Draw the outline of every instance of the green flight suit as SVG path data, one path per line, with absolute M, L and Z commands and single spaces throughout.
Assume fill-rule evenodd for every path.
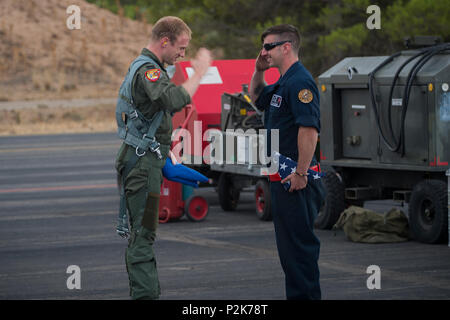
M 125 178 L 125 192 L 131 232 L 125 258 L 129 279 L 131 299 L 159 299 L 160 290 L 155 257 L 152 246 L 154 242 L 159 219 L 159 204 L 160 190 L 163 179 L 161 170 L 164 165 L 170 149 L 172 129 L 172 114 L 178 111 L 191 102 L 191 98 L 185 89 L 172 83 L 163 65 L 152 52 L 145 48 L 140 53 L 153 59 L 159 65 L 147 64 L 143 65 L 135 74 L 132 84 L 132 94 L 134 102 L 137 108 L 147 119 L 151 119 L 154 114 L 160 110 L 164 110 L 164 115 L 160 125 L 155 135 L 156 139 L 160 144 L 162 159 L 158 159 L 154 153 L 147 151 L 144 156 L 140 157 L 135 166 Z M 123 143 L 116 157 L 116 169 L 120 173 L 128 161 L 135 152 L 135 148 Z

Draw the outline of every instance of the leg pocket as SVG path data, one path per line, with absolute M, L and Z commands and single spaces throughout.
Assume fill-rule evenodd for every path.
M 147 188 L 147 192 L 148 190 L 146 201 L 144 216 L 142 221 L 142 225 L 148 229 L 152 231 L 156 231 L 159 221 L 159 210 L 160 192 L 162 180 L 162 173 L 161 169 L 151 166 L 148 173 Z
M 151 231 L 155 232 L 159 223 L 159 207 L 160 195 L 149 192 L 147 195 L 147 197 L 145 209 L 142 221 L 142 226 Z
M 321 180 L 322 179 L 316 179 L 318 180 L 313 180 L 309 182 L 308 181 L 308 185 L 310 193 L 310 198 L 313 203 L 315 207 L 315 211 L 319 211 L 324 202 L 325 198 L 325 189 Z
M 149 193 L 160 195 L 161 186 L 163 181 L 162 170 L 162 169 L 155 167 L 151 166 L 148 173 L 147 185 L 147 189 Z
M 135 194 L 148 185 L 148 181 L 149 175 L 148 170 L 142 169 L 137 166 L 133 169 L 132 169 L 128 176 L 126 177 L 125 182 L 125 191 L 127 195 L 127 196 Z

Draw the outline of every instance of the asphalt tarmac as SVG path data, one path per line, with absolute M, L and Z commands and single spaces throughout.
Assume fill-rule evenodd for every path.
M 119 201 L 114 167 L 114 158 L 120 143 L 114 133 L 17 137 L 0 137 L 0 299 L 128 299 L 128 281 L 123 254 L 128 243 L 115 233 L 117 210 Z M 193 223 L 183 216 L 179 221 L 160 224 L 155 247 L 163 300 L 241 300 L 285 300 L 283 273 L 278 259 L 272 222 L 264 222 L 257 219 L 254 210 L 253 189 L 245 189 L 241 194 L 241 200 L 235 212 L 225 212 L 220 208 L 215 188 L 202 188 L 195 191 L 209 200 L 209 214 L 205 222 Z M 315 230 L 321 241 L 320 267 L 322 299 L 381 300 L 418 299 L 450 299 L 450 248 L 446 245 L 428 245 L 413 241 L 385 244 L 364 244 L 349 242 L 342 231 Z M 369 289 L 367 268 L 372 265 L 380 267 L 380 289 Z M 396 204 L 390 201 L 366 202 L 366 206 L 384 213 Z M 68 289 L 74 285 L 70 266 L 79 266 L 80 288 Z

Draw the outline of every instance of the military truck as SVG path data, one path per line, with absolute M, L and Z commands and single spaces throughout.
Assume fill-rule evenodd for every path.
M 320 105 L 322 129 L 320 139 L 320 163 L 327 173 L 324 181 L 327 191 L 326 201 L 316 221 L 316 228 L 330 229 L 337 220 L 341 212 L 350 204 L 362 205 L 366 199 L 392 199 L 408 203 L 408 215 L 412 237 L 420 242 L 431 243 L 444 242 L 448 235 L 448 186 L 445 172 L 449 168 L 450 154 L 450 43 L 443 43 L 439 37 L 417 37 L 404 40 L 408 49 L 389 56 L 359 57 L 347 57 L 319 76 Z

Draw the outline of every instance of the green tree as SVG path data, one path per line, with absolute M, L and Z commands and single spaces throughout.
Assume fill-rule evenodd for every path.
M 413 35 L 441 35 L 445 41 L 450 41 L 450 29 L 447 24 L 450 19 L 450 0 L 379 0 L 375 2 L 371 0 L 255 0 L 117 0 L 88 0 L 91 2 L 117 13 L 120 8 L 125 16 L 134 19 L 144 18 L 150 23 L 154 23 L 160 18 L 167 15 L 178 16 L 188 23 L 193 31 L 192 49 L 202 46 L 215 50 L 217 58 L 234 59 L 255 58 L 261 47 L 260 34 L 268 27 L 276 24 L 289 23 L 298 27 L 301 35 L 300 59 L 316 77 L 345 57 L 351 56 L 387 55 L 403 49 L 403 37 Z M 366 12 L 368 5 L 377 4 L 381 10 L 381 29 L 368 30 L 365 23 L 370 16 Z
M 404 48 L 403 39 L 408 36 L 421 35 L 441 35 L 445 41 L 450 41 L 450 28 L 447 27 L 450 20 L 450 0 L 409 0 L 379 1 L 375 3 L 381 8 L 381 29 L 368 30 L 365 25 L 369 16 L 366 12 L 366 8 L 373 3 L 368 0 L 341 0 L 331 3 L 322 9 L 315 22 L 322 28 L 322 33 L 319 37 L 318 46 L 319 51 L 317 55 L 319 59 L 314 60 L 315 70 L 321 73 L 345 57 L 350 56 L 389 55 Z
M 403 1 L 399 0 L 387 8 L 387 18 L 383 26 L 391 42 L 398 47 L 402 45 L 404 38 L 409 36 L 422 35 L 442 36 L 445 42 L 450 41 L 450 0 L 417 0 Z

